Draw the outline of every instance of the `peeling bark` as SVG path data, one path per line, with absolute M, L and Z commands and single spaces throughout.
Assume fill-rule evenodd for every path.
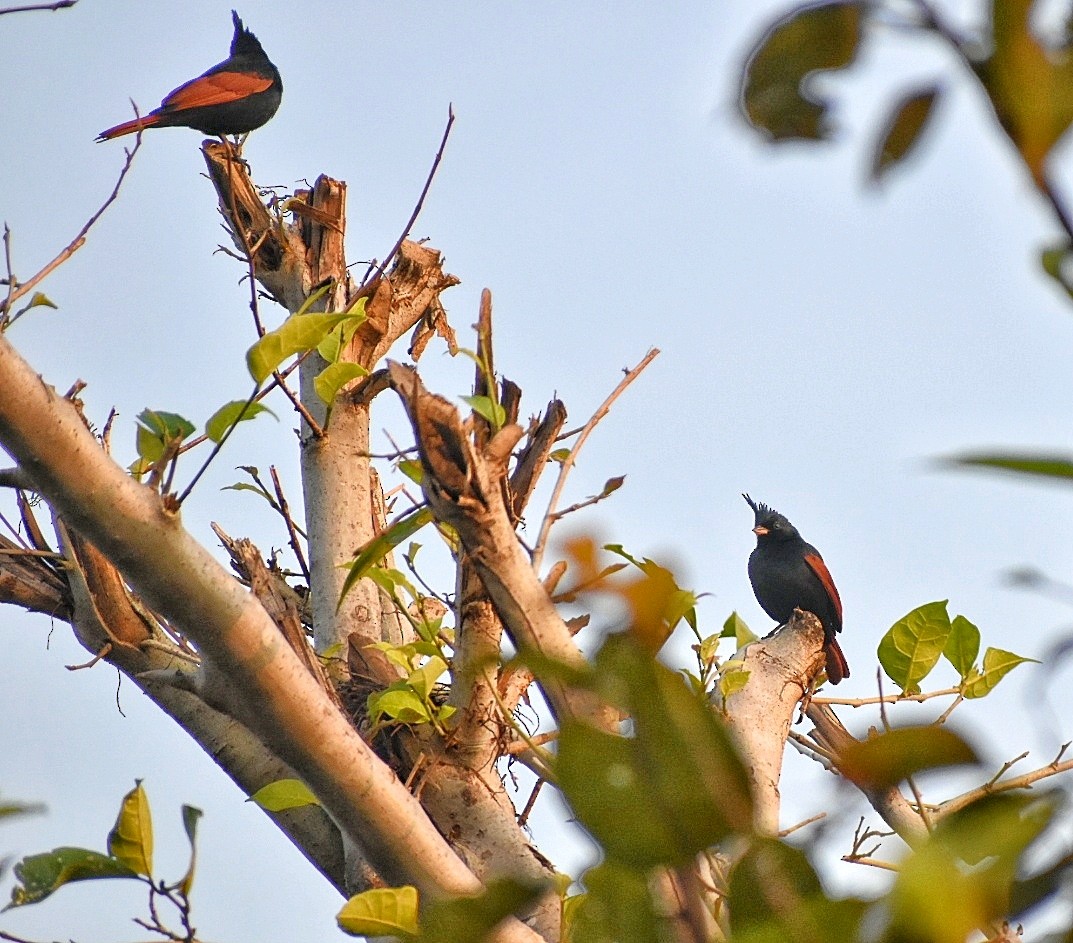
M 456 530 L 513 642 L 522 651 L 530 650 L 574 668 L 582 668 L 586 663 L 568 628 L 551 601 L 518 540 L 503 497 L 502 480 L 506 457 L 523 433 L 516 425 L 499 430 L 483 455 L 478 455 L 468 440 L 458 411 L 448 400 L 427 391 L 414 371 L 395 363 L 389 365 L 391 382 L 407 409 L 416 437 L 424 470 L 423 489 L 435 516 Z M 555 716 L 586 717 L 610 730 L 617 724 L 616 713 L 586 693 L 552 678 L 541 685 Z

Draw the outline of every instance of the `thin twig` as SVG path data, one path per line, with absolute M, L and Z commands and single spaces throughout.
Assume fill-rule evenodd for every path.
M 290 545 L 299 565 L 307 584 L 310 582 L 310 572 L 299 539 L 296 527 L 291 515 L 288 503 L 284 495 L 276 467 L 273 464 L 270 468 L 270 473 L 279 506 L 279 512 L 283 518 L 288 531 Z
M 157 650 L 195 665 L 200 665 L 202 662 L 200 656 L 186 651 L 181 648 L 168 644 L 158 639 L 149 638 L 140 642 L 138 647 L 143 650 L 148 649 L 153 649 Z
M 1038 188 L 1052 208 L 1061 226 L 1069 239 L 1073 242 L 1073 218 L 1054 185 L 1045 175 L 1038 183 Z
M 321 439 L 326 435 L 325 430 L 315 419 L 297 394 L 291 390 L 284 381 L 283 375 L 274 370 L 272 375 L 278 386 L 284 394 L 290 401 L 295 409 L 306 423 L 310 431 L 311 436 L 315 439 Z M 303 355 L 302 359 L 316 348 L 312 348 Z
M 815 704 L 837 705 L 855 708 L 883 703 L 888 704 L 903 702 L 923 702 L 933 698 L 952 695 L 960 695 L 960 690 L 956 686 L 950 688 L 910 695 L 900 694 L 884 695 L 880 697 L 852 698 L 821 697 L 817 696 L 812 699 Z
M 15 527 L 1 511 L 0 513 L 0 521 L 10 532 L 17 543 L 28 550 L 34 549 L 22 534 L 21 530 Z
M 14 289 L 18 281 L 14 273 L 11 242 L 11 231 L 5 220 L 3 232 L 3 240 L 7 279 L 7 297 L 3 305 L 0 309 L 0 327 L 6 327 L 7 321 L 2 315 L 10 308 Z
M 74 671 L 87 669 L 94 666 L 111 652 L 113 647 L 110 641 L 105 643 L 101 649 L 88 661 L 84 663 L 65 666 L 68 671 Z
M 64 555 L 50 550 L 42 550 L 0 547 L 0 555 L 27 557 L 36 557 L 59 560 L 65 559 Z
M 455 118 L 453 106 L 449 105 L 448 118 L 439 147 L 424 186 L 408 221 L 402 233 L 395 244 L 371 277 L 364 278 L 362 282 L 363 287 L 381 277 L 388 266 L 396 256 L 402 245 L 408 237 L 419 215 L 443 157 L 447 143 Z
M 554 517 L 556 521 L 561 519 L 572 513 L 597 504 L 610 497 L 619 488 L 613 487 L 576 503 L 560 511 L 555 512 Z M 624 483 L 624 475 L 618 482 L 619 487 Z
M 30 4 L 0 9 L 0 15 L 15 13 L 42 11 L 56 11 L 75 6 L 78 0 L 56 0 L 50 3 Z
M 1049 764 L 1016 777 L 999 782 L 991 781 L 941 804 L 938 810 L 940 817 L 945 817 L 987 796 L 1014 790 L 1030 788 L 1034 783 L 1049 777 L 1073 770 L 1073 759 L 1062 762 L 1056 760 Z
M 559 737 L 559 731 L 552 731 L 539 734 L 530 735 L 527 740 L 517 740 L 513 741 L 506 746 L 504 750 L 504 754 L 509 755 L 513 755 L 531 750 L 533 746 L 541 746 L 547 743 L 552 742 Z
M 913 776 L 907 774 L 905 778 L 908 785 L 915 799 L 917 811 L 927 831 L 930 833 L 934 831 L 934 825 L 927 807 L 923 800 L 922 795 L 917 785 Z
M 793 833 L 817 821 L 819 821 L 827 817 L 827 812 L 820 812 L 802 821 L 779 831 L 778 838 L 784 838 Z
M 965 699 L 963 695 L 959 693 L 958 695 L 938 718 L 933 722 L 937 726 L 942 725 L 948 720 L 952 713 Z
M 39 271 L 28 280 L 15 286 L 10 286 L 8 296 L 0 307 L 0 325 L 10 325 L 16 318 L 8 318 L 10 307 L 13 303 L 32 289 L 77 251 L 85 242 L 90 230 L 117 198 L 121 187 L 131 167 L 135 156 L 141 145 L 141 133 L 139 130 L 133 148 L 125 151 L 127 158 L 111 193 L 99 208 L 88 220 L 71 243 Z
M 985 785 L 989 788 L 994 786 L 1001 778 L 1007 772 L 1016 764 L 1029 756 L 1029 751 L 1024 751 L 1022 754 L 1010 760 L 1005 762 L 995 775 Z
M 899 867 L 895 864 L 877 859 L 865 857 L 855 857 L 847 855 L 843 856 L 842 860 L 851 863 L 863 865 L 883 870 L 894 872 L 899 872 Z
M 635 368 L 625 370 L 625 375 L 612 392 L 599 407 L 581 431 L 576 442 L 562 462 L 556 482 L 532 554 L 534 569 L 539 571 L 551 528 L 555 521 L 556 508 L 558 504 L 570 472 L 576 462 L 577 457 L 596 425 L 605 417 L 616 400 L 660 352 L 658 348 L 652 348 Z
M 525 827 L 529 816 L 534 806 L 539 793 L 546 780 L 539 778 L 536 783 L 524 807 L 517 818 L 517 824 L 521 827 Z
M 813 741 L 795 731 L 789 731 L 788 741 L 804 755 L 816 761 L 830 771 L 837 772 L 837 768 L 835 764 L 833 755 L 828 751 Z

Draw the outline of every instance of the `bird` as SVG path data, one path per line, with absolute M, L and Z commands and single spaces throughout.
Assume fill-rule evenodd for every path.
M 756 599 L 765 613 L 781 625 L 789 621 L 797 608 L 814 614 L 823 626 L 827 678 L 835 686 L 850 675 L 849 666 L 835 636 L 842 630 L 842 604 L 832 577 L 819 552 L 802 538 L 795 526 L 783 515 L 765 504 L 754 502 L 748 494 L 742 494 L 745 500 L 753 510 L 755 517 L 753 531 L 757 538 L 757 545 L 749 557 L 748 573 Z
M 236 11 L 232 10 L 234 29 L 229 58 L 170 92 L 156 110 L 101 132 L 96 139 L 101 142 L 152 127 L 189 127 L 206 134 L 222 137 L 243 135 L 265 124 L 277 112 L 282 96 L 282 81 L 279 71 L 267 56 L 255 35 L 245 28 Z

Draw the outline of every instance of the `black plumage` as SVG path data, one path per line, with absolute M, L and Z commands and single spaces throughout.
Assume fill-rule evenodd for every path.
M 232 11 L 234 33 L 228 59 L 214 66 L 198 77 L 176 88 L 165 97 L 160 107 L 144 115 L 101 132 L 97 140 L 102 141 L 153 127 L 189 127 L 206 134 L 220 136 L 245 134 L 265 124 L 277 112 L 282 96 L 282 81 L 279 71 L 269 59 L 255 35 L 245 27 L 236 12 Z
M 824 627 L 827 677 L 833 685 L 850 676 L 849 667 L 835 636 L 842 630 L 842 606 L 835 584 L 819 552 L 802 538 L 792 523 L 784 516 L 765 504 L 755 502 L 745 493 L 744 498 L 753 510 L 755 517 L 753 531 L 757 537 L 757 544 L 749 558 L 748 573 L 757 600 L 766 613 L 780 624 L 788 622 L 795 608 L 813 613 Z

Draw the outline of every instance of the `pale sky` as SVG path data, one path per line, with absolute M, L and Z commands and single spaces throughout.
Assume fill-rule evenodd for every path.
M 839 100 L 836 143 L 769 150 L 745 129 L 733 105 L 741 56 L 778 2 L 678 3 L 291 3 L 263 0 L 238 10 L 283 73 L 281 111 L 245 147 L 257 182 L 289 189 L 324 172 L 348 183 L 350 261 L 384 255 L 411 213 L 453 102 L 458 122 L 415 234 L 429 239 L 463 283 L 443 297 L 464 345 L 484 286 L 495 294 L 497 367 L 524 388 L 523 413 L 537 412 L 557 393 L 579 425 L 651 346 L 663 352 L 601 426 L 569 484 L 569 503 L 598 492 L 608 477 L 626 474 L 625 488 L 570 526 L 678 566 L 680 582 L 708 595 L 699 610 L 707 634 L 735 609 L 761 633 L 772 627 L 753 598 L 744 569 L 754 540 L 742 490 L 780 509 L 823 554 L 840 588 L 846 614 L 843 646 L 854 672 L 837 694 L 874 694 L 877 642 L 912 607 L 940 598 L 979 625 L 985 644 L 1039 658 L 1073 623 L 1068 606 L 1005 587 L 1003 571 L 1031 564 L 1062 580 L 1070 573 L 1069 498 L 1059 487 L 935 469 L 935 458 L 983 445 L 1068 452 L 1073 310 L 1041 273 L 1037 255 L 1059 235 L 974 89 L 940 50 L 887 42 L 866 54 L 852 76 L 823 83 Z M 343 939 L 333 922 L 341 900 L 186 737 L 126 683 L 117 694 L 114 670 L 64 671 L 87 657 L 66 626 L 6 609 L 0 617 L 0 796 L 47 803 L 47 815 L 1 825 L 0 852 L 21 856 L 66 844 L 102 849 L 121 797 L 140 776 L 154 805 L 162 876 L 179 876 L 186 864 L 179 804 L 204 808 L 194 918 L 205 939 Z M 214 250 L 224 238 L 193 130 L 150 131 L 120 197 L 75 257 L 41 287 L 61 309 L 27 316 L 8 336 L 49 382 L 62 390 L 81 377 L 90 416 L 101 424 L 114 404 L 117 459 L 133 458 L 134 416 L 146 406 L 180 412 L 196 423 L 249 388 L 242 355 L 253 338 L 240 266 Z M 0 17 L 7 78 L 0 152 L 0 216 L 11 226 L 16 273 L 26 278 L 70 240 L 111 189 L 123 158 L 123 141 L 94 144 L 98 131 L 156 105 L 167 91 L 227 56 L 231 3 L 220 0 L 85 0 L 68 12 Z M 183 511 L 188 528 L 212 545 L 210 519 L 270 550 L 286 538 L 252 495 L 218 489 L 240 478 L 233 466 L 278 464 L 292 500 L 299 496 L 292 416 L 279 400 L 277 414 L 242 428 Z M 1041 766 L 1069 736 L 1069 666 L 1049 677 L 1024 666 L 987 701 L 957 711 L 994 766 L 1028 748 Z M 133 939 L 145 934 L 126 921 L 144 907 L 140 888 L 119 883 L 66 887 L 48 902 L 0 916 L 0 928 L 36 938 Z M 877 191 L 863 185 L 871 141 L 896 93 L 940 75 L 948 90 L 920 155 Z M 831 805 L 832 780 L 791 755 L 783 788 L 785 825 Z M 467 393 L 473 366 L 432 344 L 421 364 L 428 386 L 451 397 Z M 552 833 L 557 809 L 545 799 L 535 836 L 563 869 L 577 876 L 590 858 L 585 843 Z M 830 829 L 827 875 L 840 888 L 875 879 L 842 862 L 859 811 L 854 806 Z M 408 440 L 399 412 L 384 397 L 374 428 Z M 876 718 L 843 710 L 843 719 L 859 732 Z M 668 656 L 689 665 L 684 632 Z

